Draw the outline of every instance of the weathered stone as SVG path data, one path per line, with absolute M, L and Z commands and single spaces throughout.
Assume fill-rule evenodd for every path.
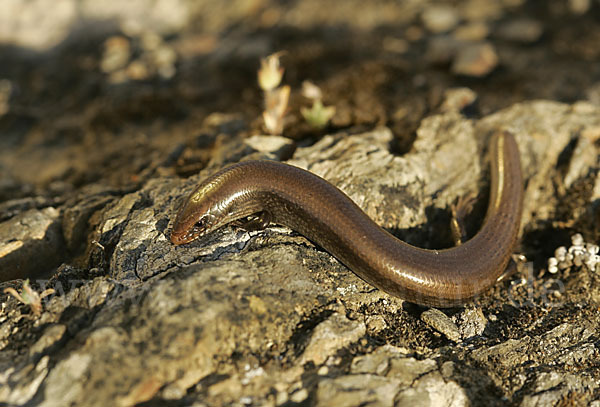
M 456 74 L 475 77 L 482 77 L 487 75 L 495 69 L 499 61 L 499 57 L 494 47 L 491 43 L 484 42 L 482 43 L 476 43 L 465 45 L 459 49 L 452 65 L 452 72 Z
M 318 405 L 327 406 L 355 406 L 357 400 L 361 400 L 361 403 L 382 406 L 394 406 L 394 397 L 398 389 L 398 383 L 396 380 L 368 374 L 355 375 L 341 376 L 334 379 L 328 379 L 320 382 L 317 389 L 316 399 Z
M 371 373 L 379 375 L 386 375 L 390 367 L 390 360 L 393 358 L 405 356 L 406 350 L 389 345 L 384 345 L 372 353 L 355 357 L 352 361 L 350 372 L 353 373 Z
M 59 211 L 51 206 L 41 210 L 30 210 L 14 217 L 0 224 L 0 282 L 21 278 L 35 277 L 51 270 L 59 263 L 64 254 L 62 253 L 64 245 L 61 235 Z
M 457 407 L 470 406 L 469 399 L 465 390 L 456 383 L 452 381 L 446 382 L 438 372 L 432 372 L 417 380 L 413 387 L 404 390 L 396 396 L 395 403 L 396 406 L 442 406 L 440 405 Z
M 390 360 L 390 367 L 386 375 L 387 377 L 391 377 L 399 380 L 400 384 L 404 386 L 411 386 L 417 379 L 425 374 L 434 370 L 437 368 L 437 363 L 433 360 L 429 359 L 421 360 L 417 360 L 413 358 L 395 358 Z
M 317 365 L 324 363 L 327 359 L 341 349 L 356 341 L 365 334 L 366 329 L 364 323 L 359 321 L 352 321 L 348 319 L 343 315 L 335 313 L 326 320 L 315 327 L 310 340 L 299 362 L 303 364 L 310 361 Z
M 435 308 L 430 309 L 425 311 L 421 314 L 421 319 L 430 326 L 437 331 L 444 335 L 449 339 L 455 342 L 460 341 L 461 337 L 459 330 L 455 323 L 445 314 L 441 311 Z
M 433 6 L 426 9 L 422 16 L 423 23 L 431 32 L 438 33 L 449 31 L 457 24 L 459 17 L 455 8 L 450 6 L 438 5 L 440 6 Z
M 286 158 L 291 154 L 295 146 L 294 141 L 288 138 L 277 136 L 255 135 L 244 140 L 245 143 L 257 151 L 264 153 L 270 153 L 279 159 Z
M 457 323 L 460 334 L 463 339 L 471 338 L 472 337 L 483 334 L 488 322 L 480 307 L 466 307 L 455 319 Z
M 229 226 L 188 245 L 174 247 L 169 242 L 170 225 L 179 204 L 199 181 L 230 160 L 225 153 L 199 174 L 183 181 L 170 177 L 158 177 L 148 181 L 136 191 L 117 198 L 102 209 L 90 204 L 91 212 L 86 261 L 94 265 L 97 278 L 74 280 L 75 269 L 64 268 L 51 284 L 58 292 L 45 305 L 37 326 L 59 326 L 36 331 L 26 329 L 12 313 L 0 316 L 3 350 L 0 354 L 0 402 L 18 404 L 62 405 L 69 402 L 97 406 L 112 404 L 130 405 L 150 400 L 183 400 L 188 404 L 225 405 L 302 403 L 324 405 L 436 403 L 466 405 L 469 399 L 484 402 L 498 397 L 532 403 L 562 399 L 572 392 L 592 393 L 598 389 L 596 332 L 600 326 L 587 308 L 577 308 L 578 323 L 560 319 L 563 308 L 545 311 L 534 305 L 527 309 L 506 306 L 503 283 L 477 299 L 479 306 L 453 311 L 454 329 L 439 329 L 452 338 L 463 338 L 463 343 L 451 344 L 430 331 L 410 307 L 367 284 L 326 253 L 298 234 L 277 225 L 251 233 Z M 441 248 L 452 244 L 450 235 L 442 236 L 445 225 L 434 224 L 432 214 L 449 214 L 450 205 L 460 196 L 485 190 L 488 168 L 485 152 L 490 135 L 497 129 L 511 129 L 519 144 L 527 187 L 523 222 L 551 220 L 557 199 L 550 184 L 565 179 L 566 173 L 557 171 L 556 163 L 575 137 L 588 137 L 600 124 L 600 112 L 589 104 L 568 105 L 541 101 L 516 105 L 478 120 L 465 119 L 455 108 L 423 120 L 410 153 L 398 156 L 390 151 L 392 133 L 384 128 L 361 134 L 334 134 L 296 150 L 290 162 L 322 175 L 348 193 L 374 220 L 416 246 Z M 589 181 L 595 164 L 588 160 L 579 168 L 572 164 L 575 183 Z M 9 345 L 25 332 L 32 332 L 31 351 L 19 353 Z M 565 297 L 585 298 L 585 294 L 566 292 Z
M 538 40 L 543 33 L 543 27 L 537 20 L 527 19 L 518 19 L 512 20 L 501 26 L 497 34 L 503 39 L 523 43 L 532 43 Z

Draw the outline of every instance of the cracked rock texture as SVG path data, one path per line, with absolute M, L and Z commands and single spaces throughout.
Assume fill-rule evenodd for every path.
M 201 402 L 210 405 L 304 403 L 344 406 L 357 405 L 357 400 L 371 405 L 466 405 L 503 398 L 517 400 L 526 407 L 568 399 L 594 401 L 600 387 L 597 308 L 598 290 L 581 291 L 575 288 L 579 275 L 566 276 L 562 301 L 547 306 L 538 290 L 526 297 L 506 281 L 478 299 L 476 306 L 442 312 L 410 306 L 371 287 L 303 237 L 280 226 L 249 233 L 230 226 L 189 245 L 175 247 L 168 242 L 169 225 L 181 199 L 209 170 L 183 181 L 168 176 L 148 181 L 140 190 L 115 199 L 94 213 L 93 242 L 86 256 L 91 269 L 105 267 L 109 274 L 78 281 L 75 287 L 60 286 L 82 271 L 64 266 L 53 282 L 64 289 L 48 301 L 41 319 L 23 324 L 18 307 L 2 319 L 0 400 L 11 405 L 30 403 L 46 405 L 132 405 L 148 400 L 180 400 L 186 404 Z M 424 119 L 411 152 L 398 157 L 389 151 L 391 132 L 385 128 L 354 135 L 340 133 L 327 136 L 310 147 L 298 148 L 289 162 L 324 176 L 345 191 L 378 222 L 414 244 L 425 245 L 431 233 L 430 214 L 447 213 L 452 202 L 464 194 L 487 189 L 485 149 L 490 135 L 496 127 L 513 130 L 520 146 L 527 187 L 523 223 L 525 232 L 551 215 L 551 179 L 568 172 L 579 158 L 574 155 L 559 173 L 556 163 L 572 141 L 600 128 L 600 109 L 587 104 L 568 105 L 542 101 L 519 104 L 479 120 L 470 120 L 453 111 Z M 33 343 L 26 353 L 10 344 L 25 335 Z M 479 193 L 484 208 L 486 194 Z M 594 174 L 591 167 L 580 173 Z
M 0 0 L 0 406 L 505 406 L 600 406 L 600 279 L 597 271 L 575 266 L 550 274 L 546 261 L 577 232 L 589 243 L 600 242 L 600 47 L 600 3 L 592 1 L 488 1 L 418 2 L 330 0 L 325 14 L 322 1 L 213 0 L 56 1 L 50 9 L 44 1 Z M 328 253 L 294 231 L 276 224 L 250 233 L 231 224 L 183 247 L 170 244 L 169 236 L 177 210 L 199 182 L 225 166 L 242 160 L 267 159 L 291 163 L 324 177 L 348 194 L 370 217 L 400 239 L 422 248 L 439 249 L 454 245 L 450 229 L 453 204 L 473 196 L 473 207 L 463 220 L 471 237 L 485 218 L 489 192 L 488 142 L 497 130 L 511 130 L 518 142 L 526 187 L 520 241 L 514 254 L 524 256 L 515 273 L 463 307 L 439 310 L 422 307 L 385 294 L 361 280 Z M 255 81 L 261 57 L 283 49 L 284 84 L 292 86 L 282 135 L 266 135 L 262 124 L 263 96 Z M 320 87 L 324 106 L 336 106 L 335 115 L 324 129 L 311 128 L 299 112 L 311 104 L 299 91 L 305 79 Z M 35 292 L 53 289 L 37 316 L 6 287 L 21 291 L 26 278 Z

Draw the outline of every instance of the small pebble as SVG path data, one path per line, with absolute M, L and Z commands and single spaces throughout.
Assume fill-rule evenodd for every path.
M 498 32 L 498 36 L 506 40 L 526 44 L 534 43 L 539 40 L 543 32 L 542 24 L 535 20 L 526 18 L 522 19 L 511 20 L 501 27 Z
M 441 105 L 440 109 L 445 112 L 454 111 L 459 112 L 468 107 L 473 105 L 477 99 L 477 94 L 472 90 L 468 88 L 465 87 L 461 88 L 457 88 L 449 89 L 444 92 L 444 99 Z
M 428 30 L 434 33 L 439 33 L 446 32 L 454 28 L 458 22 L 459 18 L 454 8 L 448 6 L 441 5 L 437 6 L 427 7 L 422 16 L 423 23 Z
M 452 66 L 452 72 L 456 74 L 474 77 L 483 77 L 485 76 L 495 69 L 499 62 L 499 58 L 494 47 L 489 43 L 486 42 L 467 45 L 459 49 Z
M 437 331 L 442 334 L 452 341 L 457 342 L 461 342 L 461 335 L 459 330 L 455 323 L 445 314 L 441 310 L 434 308 L 424 311 L 421 315 L 421 320 L 423 321 Z
M 325 365 L 320 367 L 317 373 L 321 376 L 325 376 L 329 374 L 329 367 Z
M 290 400 L 295 403 L 300 403 L 307 399 L 308 395 L 308 391 L 304 388 L 301 389 L 295 392 L 290 396 Z
M 590 4 L 590 0 L 568 0 L 568 4 L 570 11 L 574 14 L 580 15 L 585 13 L 589 10 Z
M 469 24 L 460 26 L 455 29 L 453 33 L 454 37 L 459 40 L 464 41 L 482 41 L 488 36 L 489 32 L 489 28 L 485 23 L 481 22 L 474 22 Z

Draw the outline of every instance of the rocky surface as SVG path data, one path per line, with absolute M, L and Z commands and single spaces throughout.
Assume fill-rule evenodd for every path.
M 565 81 L 560 60 L 538 66 L 539 79 L 527 68 L 562 49 L 572 31 L 551 25 L 553 17 L 530 19 L 529 2 L 461 2 L 455 7 L 427 3 L 365 7 L 361 1 L 338 4 L 326 24 L 349 24 L 350 37 L 333 36 L 324 28 L 322 8 L 310 1 L 289 5 L 242 1 L 219 8 L 198 1 L 196 13 L 211 24 L 195 32 L 190 2 L 176 2 L 174 15 L 152 33 L 146 32 L 164 5 L 160 0 L 145 11 L 135 3 L 122 15 L 108 7 L 90 11 L 90 2 L 62 1 L 54 23 L 70 28 L 72 5 L 84 15 L 115 16 L 121 31 L 108 34 L 89 47 L 69 48 L 68 41 L 53 51 L 56 62 L 23 70 L 0 66 L 5 91 L 0 112 L 0 279 L 0 405 L 172 406 L 277 406 L 600 405 L 599 271 L 576 265 L 548 274 L 546 260 L 577 231 L 596 244 L 600 234 L 598 156 L 600 141 L 600 108 L 590 84 L 600 81 L 588 60 L 596 55 L 590 38 L 582 34 L 569 64 L 572 81 Z M 463 307 L 441 310 L 421 307 L 390 296 L 365 283 L 326 252 L 292 230 L 276 225 L 251 233 L 231 225 L 188 245 L 173 246 L 168 239 L 176 211 L 198 182 L 227 164 L 248 159 L 274 159 L 306 168 L 340 187 L 373 219 L 401 239 L 424 248 L 452 247 L 450 226 L 453 205 L 462 197 L 475 196 L 474 207 L 465 220 L 469 235 L 475 234 L 486 212 L 489 180 L 487 144 L 496 130 L 513 131 L 519 145 L 526 186 L 521 242 L 514 252 L 526 257 L 515 274 Z M 286 73 L 294 84 L 312 73 L 320 79 L 326 103 L 337 107 L 330 127 L 320 132 L 306 127 L 295 112 L 302 102 L 293 93 L 286 130 L 282 136 L 264 135 L 260 127 L 260 96 L 254 88 L 256 59 L 272 49 L 276 31 L 290 53 Z M 43 312 L 38 316 L 4 289 L 22 287 L 27 276 L 36 292 L 52 287 L 56 293 L 43 299 Z M 597 17 L 597 6 L 571 1 L 546 10 L 550 16 L 586 16 Z M 132 16 L 147 15 L 146 28 L 131 27 Z M 222 39 L 216 34 L 239 23 L 239 30 Z M 26 66 L 31 63 L 9 50 L 0 50 Z M 382 49 L 372 50 L 376 35 Z
M 249 233 L 230 226 L 192 244 L 176 247 L 168 242 L 169 225 L 179 201 L 208 171 L 183 181 L 169 176 L 150 180 L 138 191 L 114 200 L 95 212 L 96 223 L 91 234 L 98 244 L 88 252 L 90 267 L 106 269 L 107 274 L 91 279 L 82 279 L 48 301 L 41 319 L 30 321 L 18 307 L 4 317 L 2 341 L 3 388 L 0 397 L 11 405 L 32 401 L 50 405 L 78 404 L 101 405 L 112 399 L 119 405 L 131 405 L 148 400 L 177 400 L 215 404 L 279 404 L 308 402 L 324 405 L 355 405 L 357 399 L 378 405 L 467 405 L 469 400 L 520 399 L 524 406 L 572 397 L 590 402 L 598 391 L 600 377 L 594 367 L 599 361 L 596 333 L 599 325 L 592 304 L 598 304 L 598 290 L 583 292 L 569 287 L 583 276 L 569 275 L 559 301 L 547 305 L 541 276 L 536 280 L 528 298 L 507 281 L 479 299 L 477 307 L 445 311 L 414 308 L 369 286 L 301 236 L 280 227 Z M 428 221 L 430 214 L 444 213 L 459 195 L 484 189 L 487 167 L 484 153 L 487 139 L 495 127 L 513 130 L 520 145 L 527 186 L 524 220 L 525 232 L 537 222 L 545 222 L 552 206 L 551 181 L 558 176 L 557 162 L 576 134 L 600 128 L 600 109 L 588 104 L 568 105 L 549 102 L 523 103 L 475 121 L 452 111 L 424 119 L 411 153 L 397 156 L 390 153 L 391 132 L 385 128 L 354 135 L 342 133 L 326 136 L 312 146 L 296 149 L 290 162 L 322 175 L 347 192 L 369 215 L 407 241 L 426 246 L 438 228 Z M 64 267 L 52 284 L 75 280 L 82 272 Z M 16 349 L 10 345 L 23 336 L 32 336 L 30 349 Z M 574 156 L 564 163 L 563 174 L 581 158 Z M 560 316 L 570 314 L 577 319 L 568 323 Z M 592 273 L 585 279 L 598 280 Z

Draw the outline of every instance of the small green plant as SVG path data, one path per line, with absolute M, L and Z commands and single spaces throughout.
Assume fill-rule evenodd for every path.
M 33 290 L 29 284 L 29 280 L 28 279 L 23 282 L 22 288 L 20 293 L 13 288 L 6 288 L 4 292 L 11 295 L 16 298 L 20 302 L 29 306 L 35 316 L 40 316 L 43 306 L 42 305 L 42 299 L 49 295 L 53 294 L 55 290 L 50 288 L 45 290 L 41 293 L 38 294 L 37 292 Z
M 309 81 L 304 81 L 302 91 L 303 96 L 313 101 L 312 108 L 307 108 L 305 107 L 301 108 L 301 113 L 307 123 L 314 128 L 321 129 L 325 127 L 334 115 L 336 110 L 334 106 L 324 106 L 322 102 L 322 92 L 318 86 Z

